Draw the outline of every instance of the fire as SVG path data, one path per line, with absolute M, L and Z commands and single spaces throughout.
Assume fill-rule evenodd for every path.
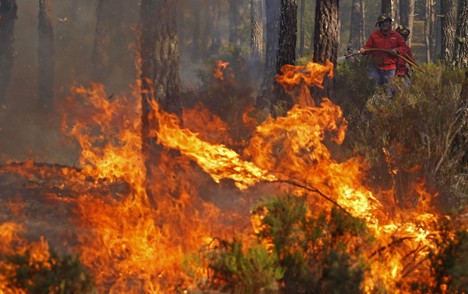
M 158 127 L 150 133 L 164 148 L 150 178 L 142 151 L 140 95 L 137 88 L 130 97 L 109 97 L 102 86 L 95 84 L 90 87 L 75 87 L 73 96 L 69 97 L 68 107 L 74 111 L 65 113 L 63 128 L 81 147 L 80 172 L 63 168 L 62 173 L 73 183 L 92 179 L 96 186 L 105 183 L 125 183 L 124 187 L 101 195 L 85 192 L 76 199 L 63 199 L 76 204 L 74 223 L 79 230 L 77 250 L 83 262 L 92 272 L 101 291 L 139 293 L 160 293 L 190 288 L 190 277 L 184 276 L 181 262 L 186 255 L 213 241 L 214 236 L 231 235 L 233 230 L 226 224 L 241 226 L 250 223 L 245 215 L 223 211 L 212 203 L 201 199 L 196 186 L 198 173 L 191 163 L 194 162 L 217 183 L 227 178 L 246 196 L 249 188 L 261 183 L 269 183 L 281 191 L 310 196 L 311 204 L 319 210 L 337 206 L 356 217 L 365 219 L 379 241 L 367 257 L 373 265 L 365 283 L 365 292 L 373 292 L 380 287 L 394 290 L 396 284 L 410 269 L 404 258 L 410 252 L 415 251 L 414 263 L 423 262 L 427 249 L 432 246 L 430 238 L 435 232 L 437 212 L 431 209 L 430 202 L 435 195 L 426 192 L 423 180 L 414 187 L 419 196 L 418 206 L 401 212 L 398 207 L 387 207 L 362 181 L 369 168 L 361 158 L 351 158 L 340 162 L 334 159 L 329 148 L 330 144 L 339 145 L 345 140 L 347 125 L 340 107 L 325 99 L 317 106 L 313 101 L 308 87 L 321 85 L 325 76 L 332 77 L 333 65 L 329 62 L 324 65 L 310 63 L 305 66 L 284 66 L 277 80 L 287 92 L 294 96 L 296 104 L 284 117 L 270 118 L 257 125 L 244 149 L 239 152 L 227 147 L 234 143 L 227 135 L 227 126 L 218 118 L 199 108 L 184 111 L 185 116 L 203 115 L 203 120 L 192 119 L 190 125 L 201 133 L 182 127 L 178 117 L 163 111 L 155 101 L 151 101 L 152 115 Z M 0 235 L 12 240 L 15 230 L 10 223 L 0 226 Z M 227 62 L 218 61 L 214 77 L 224 81 Z M 257 230 L 259 219 L 252 219 L 253 231 Z M 12 243 L 4 243 L 0 249 L 7 250 Z M 253 125 L 253 120 L 244 115 L 245 122 Z M 212 121 L 216 127 L 210 128 L 206 120 Z M 172 149 L 178 150 L 181 155 L 173 155 Z M 42 242 L 42 251 L 47 246 Z
M 217 63 L 216 67 L 214 71 L 214 77 L 222 81 L 227 80 L 225 81 L 231 82 L 234 78 L 235 77 L 233 73 L 229 71 L 227 71 L 227 67 L 229 66 L 229 62 L 218 60 Z

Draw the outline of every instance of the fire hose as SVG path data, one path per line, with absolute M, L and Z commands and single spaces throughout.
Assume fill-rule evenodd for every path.
M 386 52 L 393 55 L 396 55 L 404 60 L 409 64 L 415 68 L 421 71 L 421 69 L 420 68 L 412 58 L 406 55 L 400 54 L 391 50 L 380 48 L 368 48 L 370 49 L 366 49 L 366 51 L 379 51 Z M 363 54 L 363 52 L 361 52 L 358 50 L 344 56 L 347 59 L 351 57 L 359 54 Z

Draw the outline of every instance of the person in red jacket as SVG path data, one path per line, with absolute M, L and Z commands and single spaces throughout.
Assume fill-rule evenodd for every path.
M 372 33 L 371 34 L 367 42 L 358 52 L 365 55 L 369 54 L 371 57 L 371 65 L 368 74 L 369 78 L 375 81 L 375 86 L 383 86 L 389 99 L 393 97 L 393 90 L 389 85 L 395 76 L 398 54 L 400 54 L 408 51 L 408 47 L 402 36 L 395 31 L 391 29 L 392 19 L 384 14 L 379 16 L 376 23 L 380 28 Z
M 407 85 L 411 84 L 408 65 L 406 60 L 402 58 L 398 58 L 396 66 L 396 74 L 395 72 L 396 77 L 403 79 Z M 399 25 L 396 29 L 395 31 L 399 33 L 403 38 L 406 42 L 407 41 L 410 34 L 410 31 L 408 27 L 404 25 Z M 406 52 L 401 52 L 401 56 L 402 56 L 411 61 L 414 61 L 411 49 L 408 47 Z

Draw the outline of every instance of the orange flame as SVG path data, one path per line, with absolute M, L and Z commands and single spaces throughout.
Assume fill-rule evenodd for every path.
M 244 150 L 237 152 L 227 146 L 233 142 L 227 135 L 227 126 L 217 117 L 210 115 L 200 108 L 204 120 L 214 121 L 219 128 L 204 128 L 208 123 L 194 119 L 194 114 L 185 109 L 184 116 L 193 118 L 184 125 L 193 129 L 182 128 L 178 117 L 163 111 L 155 101 L 151 101 L 152 115 L 158 128 L 151 131 L 157 142 L 167 148 L 160 152 L 157 166 L 152 170 L 153 178 L 147 178 L 145 159 L 142 153 L 140 95 L 136 88 L 132 98 L 117 97 L 110 99 L 102 86 L 93 84 L 91 88 L 74 87 L 74 96 L 68 100 L 74 112 L 66 112 L 64 131 L 76 139 L 82 150 L 79 173 L 64 169 L 62 173 L 78 183 L 92 178 L 95 184 L 124 182 L 127 186 L 116 191 L 103 189 L 101 196 L 85 192 L 77 199 L 76 224 L 79 230 L 79 250 L 82 262 L 93 272 L 99 287 L 103 292 L 148 293 L 161 293 L 190 288 L 190 278 L 183 274 L 181 262 L 186 254 L 213 240 L 213 235 L 232 235 L 223 221 L 238 225 L 250 222 L 244 215 L 222 212 L 220 208 L 200 198 L 196 188 L 196 174 L 188 159 L 192 160 L 217 183 L 224 179 L 231 179 L 242 192 L 259 183 L 275 183 L 279 190 L 289 190 L 300 195 L 308 194 L 314 196 L 316 208 L 326 208 L 336 204 L 354 216 L 365 219 L 378 240 L 375 250 L 370 250 L 367 258 L 373 262 L 364 287 L 366 292 L 374 292 L 380 288 L 391 291 L 408 271 L 404 256 L 419 247 L 415 260 L 422 261 L 431 245 L 430 236 L 435 233 L 436 212 L 430 209 L 430 199 L 435 196 L 425 191 L 425 186 L 422 181 L 414 188 L 420 196 L 418 206 L 404 211 L 386 207 L 363 182 L 368 167 L 360 157 L 339 161 L 333 158 L 329 145 L 341 145 L 345 138 L 347 123 L 340 108 L 325 98 L 317 107 L 310 96 L 309 86 L 320 87 L 325 76 L 332 77 L 333 65 L 329 62 L 324 65 L 311 63 L 302 67 L 284 66 L 277 80 L 297 103 L 284 117 L 270 118 L 257 126 Z M 218 61 L 215 77 L 223 81 L 227 63 Z M 12 239 L 16 230 L 0 227 L 0 234 L 7 240 Z M 168 149 L 178 149 L 183 156 L 174 156 Z M 252 219 L 254 232 L 260 220 Z M 11 243 L 7 243 L 4 249 L 0 243 L 0 250 L 9 250 Z

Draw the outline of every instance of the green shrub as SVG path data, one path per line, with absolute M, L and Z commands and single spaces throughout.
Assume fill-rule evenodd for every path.
M 200 266 L 206 266 L 208 270 L 209 274 L 208 280 L 198 279 L 195 281 L 201 289 L 207 289 L 226 291 L 229 293 L 249 293 L 270 292 L 277 288 L 277 281 L 281 279 L 283 275 L 283 270 L 279 265 L 277 256 L 271 253 L 263 246 L 259 244 L 253 244 L 249 249 L 244 249 L 242 240 L 237 240 L 229 241 L 221 240 L 211 249 L 207 251 L 199 258 L 195 258 L 188 261 L 192 265 L 186 265 L 189 275 L 196 276 L 194 269 Z
M 271 240 L 275 252 L 279 257 L 279 261 L 285 272 L 283 280 L 285 293 L 361 293 L 360 289 L 366 267 L 360 258 L 361 250 L 371 241 L 365 223 L 361 220 L 352 217 L 341 209 L 333 208 L 329 214 L 321 214 L 316 217 L 312 216 L 304 200 L 291 195 L 281 198 L 276 198 L 257 207 L 257 212 L 260 207 L 267 212 L 264 217 L 262 229 L 257 236 L 262 240 Z
M 339 209 L 332 209 L 328 214 L 324 213 L 314 217 L 303 199 L 290 195 L 257 204 L 253 210 L 256 217 L 261 220 L 256 235 L 258 242 L 245 249 L 239 240 L 230 241 L 221 240 L 215 248 L 204 252 L 195 264 L 200 265 L 205 264 L 209 272 L 208 280 L 198 279 L 199 287 L 237 293 L 279 292 L 292 293 L 361 293 L 361 287 L 367 267 L 360 254 L 372 242 L 364 222 L 351 216 Z
M 70 293 L 97 293 L 92 279 L 84 267 L 80 262 L 77 256 L 67 255 L 59 257 L 55 251 L 49 250 L 50 255 L 48 259 L 44 261 L 37 261 L 31 258 L 31 252 L 27 251 L 22 255 L 15 254 L 1 257 L 2 261 L 15 269 L 8 275 L 9 288 L 25 290 L 28 293 L 59 293 L 63 294 Z

